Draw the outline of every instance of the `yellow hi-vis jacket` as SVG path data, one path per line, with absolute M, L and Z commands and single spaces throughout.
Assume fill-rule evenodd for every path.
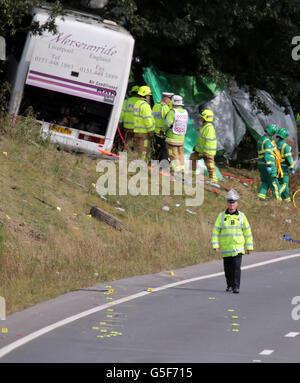
M 135 103 L 134 108 L 134 133 L 150 133 L 154 131 L 155 127 L 155 122 L 150 105 L 144 99 L 140 99 Z
M 200 126 L 199 136 L 195 147 L 195 151 L 202 154 L 205 153 L 209 155 L 214 156 L 216 155 L 217 147 L 217 141 L 215 129 L 213 124 L 211 123 L 205 123 L 201 128 Z
M 167 114 L 170 110 L 169 106 L 165 103 L 163 102 L 159 102 L 161 103 L 157 103 L 153 106 L 152 111 L 155 121 L 155 134 L 159 135 L 162 133 L 162 129 L 166 126 L 165 118 Z
M 119 122 L 122 123 L 125 129 L 131 129 L 131 131 L 134 127 L 134 105 L 139 99 L 139 97 L 133 96 L 126 99 L 124 100 L 122 109 Z
M 235 213 L 231 214 L 226 210 L 218 215 L 217 219 L 214 226 L 212 233 L 212 246 L 214 249 L 219 248 L 221 249 L 221 253 L 223 257 L 234 256 L 238 255 L 240 253 L 244 254 L 246 250 L 253 250 L 253 239 L 251 229 L 248 221 L 245 215 L 237 209 Z
M 179 106 L 178 108 L 173 107 L 166 116 L 165 121 L 166 119 L 166 124 L 167 128 L 165 129 L 166 135 L 166 143 L 176 146 L 183 146 L 188 123 L 188 113 L 183 107 Z
M 277 146 L 275 141 L 273 139 L 272 142 L 274 150 L 275 158 L 275 163 L 277 174 L 277 178 L 281 178 L 283 177 L 283 173 L 281 165 L 282 164 L 280 163 L 284 161 L 281 155 L 281 153 Z

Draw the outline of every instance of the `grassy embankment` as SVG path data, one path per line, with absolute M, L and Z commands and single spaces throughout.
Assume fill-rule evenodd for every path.
M 226 191 L 221 191 L 220 196 L 206 190 L 204 202 L 201 206 L 188 208 L 197 214 L 190 214 L 186 209 L 184 196 L 117 196 L 108 196 L 106 201 L 97 194 L 95 187 L 99 175 L 96 171 L 97 161 L 85 155 L 76 155 L 61 151 L 48 142 L 42 142 L 32 121 L 28 119 L 13 128 L 2 121 L 0 129 L 0 226 L 0 295 L 6 298 L 7 314 L 9 314 L 71 290 L 91 286 L 97 283 L 114 280 L 141 274 L 154 273 L 164 270 L 169 270 L 217 259 L 210 247 L 211 230 L 217 215 L 226 205 L 224 198 Z M 257 171 L 241 171 L 249 178 L 255 178 L 254 186 L 247 186 L 236 180 L 226 179 L 221 184 L 227 188 L 234 187 L 241 194 L 240 209 L 246 213 L 253 230 L 256 251 L 267 251 L 292 248 L 297 246 L 280 239 L 284 233 L 300 240 L 299 212 L 290 204 L 279 204 L 275 201 L 261 202 L 255 198 L 259 179 Z M 98 206 L 122 220 L 133 231 L 119 231 L 89 216 L 91 206 Z M 169 211 L 162 210 L 162 206 L 169 206 Z M 126 210 L 122 212 L 114 207 L 120 207 Z M 229 174 L 234 169 L 225 169 Z

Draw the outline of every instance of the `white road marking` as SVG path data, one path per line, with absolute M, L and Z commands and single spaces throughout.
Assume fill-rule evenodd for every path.
M 274 351 L 275 350 L 270 350 L 266 349 L 262 351 L 258 354 L 261 355 L 271 355 Z
M 87 310 L 52 324 L 34 332 L 0 349 L 0 358 L 1 358 L 17 348 L 49 332 L 57 328 L 61 327 L 77 320 L 108 308 L 113 304 L 115 305 L 124 303 L 140 297 L 145 296 L 154 292 L 161 291 L 173 287 L 197 281 L 211 278 L 219 276 L 224 275 L 224 272 L 219 272 L 217 273 L 211 274 L 184 280 L 161 286 L 162 287 L 153 288 L 152 292 L 144 291 L 122 298 L 104 305 L 98 306 L 92 309 Z M 245 270 L 270 264 L 298 257 L 300 257 L 300 253 L 298 254 L 294 254 L 273 259 L 246 266 L 241 267 L 242 270 Z
M 286 334 L 285 337 L 290 337 L 291 338 L 295 337 L 300 334 L 299 332 L 290 332 Z

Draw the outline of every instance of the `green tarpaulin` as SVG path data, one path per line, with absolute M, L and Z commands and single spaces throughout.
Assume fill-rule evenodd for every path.
M 153 101 L 158 102 L 161 100 L 162 92 L 171 92 L 182 96 L 185 104 L 196 105 L 214 97 L 220 90 L 214 83 L 205 78 L 200 81 L 193 76 L 181 75 L 176 75 L 163 72 L 152 66 L 144 69 L 143 76 L 146 84 L 151 87 L 153 96 Z M 185 154 L 189 155 L 192 152 L 198 137 L 197 131 L 190 117 L 189 119 L 187 130 L 185 137 L 184 148 Z M 223 178 L 218 168 L 217 167 L 217 172 L 219 180 Z M 207 176 L 207 171 L 205 168 L 205 173 Z

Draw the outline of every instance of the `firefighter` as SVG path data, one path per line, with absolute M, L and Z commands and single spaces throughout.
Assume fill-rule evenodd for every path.
M 183 99 L 180 95 L 173 95 L 171 99 L 172 105 L 172 109 L 168 113 L 165 119 L 167 127 L 165 130 L 166 138 L 166 145 L 170 162 L 171 168 L 171 172 L 184 172 L 184 140 L 187 129 L 188 121 L 188 112 L 182 107 L 184 106 Z
M 258 168 L 260 173 L 261 183 L 259 190 L 257 195 L 260 200 L 265 200 L 270 187 L 277 201 L 282 200 L 281 195 L 285 188 L 285 185 L 280 185 L 278 181 L 275 160 L 275 151 L 277 148 L 273 145 L 272 141 L 278 131 L 278 127 L 274 124 L 269 124 L 265 129 L 265 134 L 259 139 L 257 144 L 258 156 Z
M 281 165 L 283 175 L 278 180 L 281 185 L 283 184 L 286 186 L 284 191 L 282 193 L 282 197 L 286 202 L 290 202 L 291 200 L 289 193 L 289 173 L 294 174 L 295 172 L 294 165 L 294 161 L 292 155 L 291 146 L 285 141 L 288 136 L 289 138 L 289 131 L 285 128 L 281 128 L 277 134 L 278 139 L 277 144 L 278 150 L 280 151 L 281 157 L 283 161 Z
M 209 176 L 209 181 L 214 183 L 218 183 L 218 178 L 217 176 L 214 158 L 216 153 L 217 147 L 217 141 L 215 129 L 213 123 L 214 118 L 214 114 L 212 110 L 205 109 L 200 113 L 201 121 L 201 125 L 198 139 L 194 148 L 194 152 L 190 155 L 191 164 L 192 168 L 192 174 L 196 174 L 197 166 L 197 160 L 203 159 L 205 163 Z
M 155 159 L 159 160 L 159 161 L 168 159 L 168 155 L 166 147 L 165 136 L 165 131 L 166 125 L 165 118 L 170 109 L 171 101 L 171 97 L 175 94 L 167 92 L 163 92 L 162 95 L 161 101 L 157 103 L 153 106 L 152 111 L 155 121 L 154 141 L 155 155 Z
M 148 162 L 148 157 L 151 145 L 152 138 L 154 133 L 155 125 L 155 121 L 152 112 L 150 104 L 150 98 L 152 94 L 151 88 L 147 85 L 139 87 L 138 93 L 139 99 L 134 105 L 134 150 L 137 154 L 138 158 Z
M 226 290 L 228 292 L 239 293 L 240 286 L 242 255 L 246 253 L 249 254 L 253 249 L 253 239 L 251 229 L 246 215 L 237 209 L 239 197 L 238 193 L 233 189 L 231 189 L 226 196 L 227 202 L 227 210 L 219 214 L 215 223 L 212 233 L 212 247 L 217 252 L 221 252 L 223 259 L 224 272 L 227 285 Z
M 124 139 L 127 144 L 130 140 L 130 143 L 133 139 L 134 119 L 134 110 L 133 112 L 134 105 L 139 99 L 137 92 L 138 92 L 140 86 L 134 85 L 131 89 L 130 93 L 130 97 L 124 100 L 120 118 L 119 123 L 120 129 L 122 130 L 120 131 L 124 133 Z

